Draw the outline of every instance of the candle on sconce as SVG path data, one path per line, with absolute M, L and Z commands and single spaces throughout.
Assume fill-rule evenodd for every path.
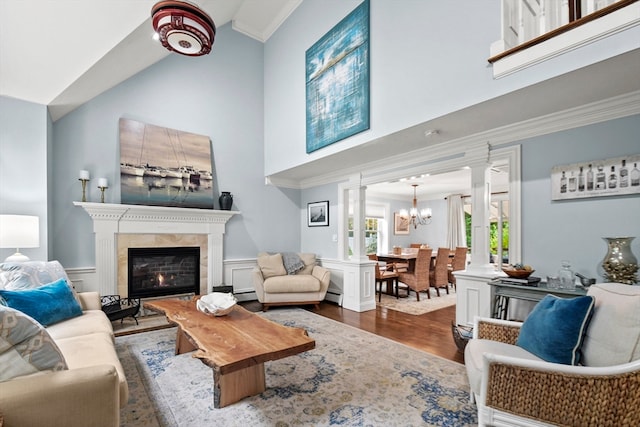
M 79 179 L 84 180 L 88 180 L 90 179 L 90 175 L 89 171 L 85 170 L 80 170 L 79 175 Z
M 99 178 L 98 183 L 98 187 L 108 187 L 108 183 L 107 178 Z

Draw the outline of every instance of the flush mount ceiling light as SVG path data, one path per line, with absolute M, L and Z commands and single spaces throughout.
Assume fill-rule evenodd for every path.
M 214 41 L 216 30 L 215 24 L 210 16 L 196 5 L 185 1 L 177 1 L 160 1 L 154 5 L 151 11 L 152 24 L 163 46 L 171 51 L 189 56 L 200 56 L 210 53 Z

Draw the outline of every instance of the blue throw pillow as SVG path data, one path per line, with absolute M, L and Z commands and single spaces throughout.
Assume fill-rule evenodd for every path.
M 547 294 L 534 308 L 523 324 L 516 344 L 522 348 L 549 362 L 571 365 L 577 365 L 580 360 L 580 350 L 585 333 L 593 312 L 594 298 L 590 296 L 583 296 L 566 299 Z
M 43 325 L 47 326 L 82 314 L 82 310 L 65 279 L 60 279 L 52 283 L 34 289 L 16 290 L 0 290 L 0 299 L 3 299 L 6 305 L 22 312 L 28 315 Z

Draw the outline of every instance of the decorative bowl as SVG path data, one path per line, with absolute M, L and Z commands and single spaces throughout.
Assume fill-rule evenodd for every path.
M 529 277 L 535 270 L 513 269 L 514 268 L 508 269 L 504 268 L 502 272 L 506 273 L 509 277 L 521 279 L 525 279 Z
M 236 298 L 234 297 L 232 293 L 224 293 L 214 292 L 203 296 L 197 301 L 197 309 L 206 314 L 216 316 L 222 316 L 226 315 L 232 311 L 237 302 Z

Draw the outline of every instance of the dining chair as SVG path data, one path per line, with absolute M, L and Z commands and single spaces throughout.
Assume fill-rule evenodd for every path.
M 449 267 L 448 276 L 448 282 L 452 284 L 455 290 L 457 290 L 456 285 L 456 277 L 452 272 L 465 269 L 466 265 L 467 247 L 456 247 L 455 252 L 451 266 Z
M 434 266 L 430 271 L 430 286 L 436 289 L 437 296 L 440 296 L 440 288 L 444 288 L 447 294 L 449 294 L 448 268 L 450 251 L 449 248 L 439 247 L 437 253 Z
M 407 285 L 409 289 L 408 293 L 412 290 L 416 292 L 417 301 L 420 301 L 420 291 L 426 291 L 429 299 L 430 299 L 429 285 L 429 273 L 431 265 L 431 261 L 432 249 L 419 249 L 415 262 L 415 266 L 413 271 L 399 272 L 399 281 Z
M 379 302 L 381 301 L 382 289 L 384 283 L 386 285 L 387 293 L 389 293 L 389 287 L 390 285 L 397 299 L 399 298 L 398 289 L 398 280 L 399 276 L 397 272 L 393 271 L 385 271 L 381 270 L 380 265 L 376 262 L 375 268 L 375 272 L 376 292 L 378 295 Z
M 387 267 L 386 263 L 382 262 L 382 265 L 380 265 L 381 261 L 379 261 L 377 254 L 373 253 L 367 255 L 370 261 L 371 260 L 376 261 L 381 271 L 385 271 L 387 268 Z

